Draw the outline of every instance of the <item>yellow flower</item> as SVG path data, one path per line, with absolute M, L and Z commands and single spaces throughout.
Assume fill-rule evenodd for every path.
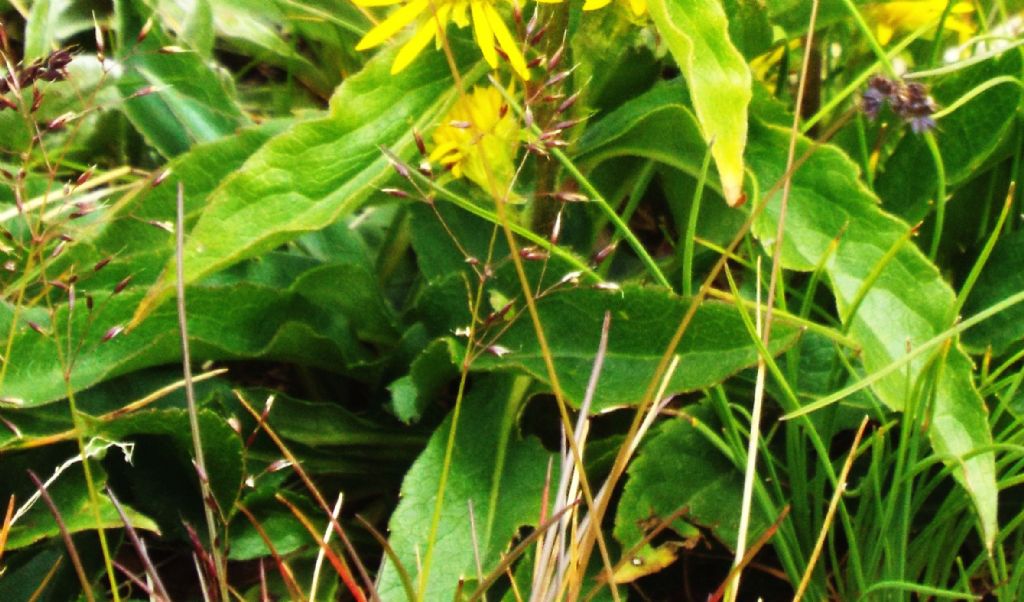
M 475 87 L 471 93 L 465 95 L 458 100 L 436 129 L 432 136 L 435 146 L 428 158 L 447 167 L 456 178 L 465 176 L 486 190 L 492 191 L 492 183 L 488 175 L 488 170 L 499 193 L 503 194 L 511 184 L 515 171 L 515 158 L 519 141 L 519 126 L 504 103 L 501 93 L 493 87 Z
M 912 31 L 932 23 L 937 25 L 947 5 L 946 0 L 901 0 L 889 2 L 872 4 L 866 8 L 866 13 L 876 26 L 878 41 L 882 44 L 888 43 L 896 31 Z M 958 32 L 961 43 L 965 42 L 976 30 L 970 16 L 974 9 L 970 2 L 957 2 L 952 7 L 944 25 L 944 30 Z
M 370 7 L 403 4 L 384 20 L 370 30 L 356 46 L 356 50 L 365 50 L 376 47 L 397 34 L 411 23 L 416 23 L 416 31 L 400 50 L 392 66 L 391 73 L 398 73 L 410 64 L 432 40 L 439 48 L 442 42 L 439 34 L 444 32 L 451 21 L 462 29 L 472 22 L 475 39 L 487 63 L 493 68 L 497 68 L 498 56 L 495 46 L 495 41 L 507 57 L 514 71 L 524 80 L 530 79 L 524 56 L 495 6 L 495 0 L 354 0 L 359 6 Z
M 634 15 L 638 17 L 647 13 L 647 0 L 628 0 L 628 3 Z M 582 7 L 584 11 L 596 10 L 604 7 L 610 4 L 611 0 L 585 0 L 583 7 Z

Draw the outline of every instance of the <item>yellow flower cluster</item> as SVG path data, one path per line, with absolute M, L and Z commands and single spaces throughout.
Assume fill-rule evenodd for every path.
M 524 80 L 529 80 L 529 74 L 523 54 L 495 6 L 495 0 L 412 0 L 405 3 L 367 33 L 356 46 L 356 50 L 366 50 L 378 46 L 395 35 L 411 23 L 416 23 L 416 31 L 400 50 L 390 71 L 395 74 L 408 66 L 425 47 L 433 41 L 440 47 L 443 33 L 451 21 L 461 28 L 468 26 L 472 18 L 474 37 L 487 63 L 493 68 L 497 68 L 498 58 L 495 41 L 507 57 L 514 71 Z M 354 0 L 358 5 L 368 7 L 401 4 L 404 0 Z
M 634 15 L 639 17 L 647 13 L 647 0 L 626 0 Z M 582 8 L 585 11 L 597 10 L 606 6 L 611 3 L 611 0 L 586 0 Z
M 377 7 L 403 4 L 383 21 L 372 28 L 357 44 L 356 50 L 368 50 L 380 45 L 400 32 L 407 26 L 415 23 L 415 33 L 402 47 L 393 64 L 391 72 L 398 73 L 408 66 L 426 46 L 433 41 L 440 48 L 443 33 L 452 21 L 461 29 L 472 23 L 475 40 L 488 64 L 493 68 L 498 67 L 498 54 L 495 48 L 495 43 L 507 57 L 515 73 L 526 82 L 530 76 L 524 56 L 496 7 L 498 0 L 353 0 L 358 5 L 364 7 Z M 625 0 L 637 17 L 647 12 L 647 0 Z M 612 0 L 585 0 L 583 10 L 588 11 L 600 9 L 610 4 Z M 542 3 L 559 3 L 564 0 L 535 0 Z
M 938 24 L 947 5 L 947 0 L 898 0 L 869 5 L 865 10 L 870 21 L 874 23 L 878 40 L 883 45 L 888 43 L 896 31 L 912 31 L 929 24 Z M 949 14 L 944 23 L 944 30 L 958 32 L 962 44 L 977 30 L 970 17 L 974 10 L 971 2 L 956 2 L 950 9 Z
M 515 172 L 515 160 L 519 139 L 519 125 L 504 103 L 501 93 L 494 87 L 475 87 L 471 93 L 461 96 L 433 134 L 434 149 L 428 158 L 449 169 L 455 177 L 466 177 L 484 189 L 493 191 L 493 187 L 498 187 L 497 193 L 504 194 L 511 183 Z

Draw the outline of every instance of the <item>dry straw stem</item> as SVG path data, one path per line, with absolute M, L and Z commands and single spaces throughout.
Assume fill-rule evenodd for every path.
M 785 175 L 783 183 L 765 314 L 762 321 L 760 309 L 758 307 L 757 320 L 762 342 L 765 347 L 769 346 L 773 319 L 773 313 L 778 282 L 781 271 L 781 256 L 784 243 L 785 225 L 801 117 L 799 108 L 803 106 L 813 47 L 815 27 L 820 0 L 813 0 L 811 8 L 795 106 L 794 116 L 791 128 Z M 763 407 L 763 399 L 766 374 L 765 358 L 759 355 L 747 453 L 747 461 L 734 563 L 734 567 L 742 566 L 749 524 L 758 451 L 757 442 L 760 436 L 760 424 Z M 742 573 L 738 571 L 727 591 L 728 602 L 736 602 Z M 758 299 L 760 299 L 760 260 L 758 266 Z
M 342 507 L 344 497 L 343 493 L 339 493 L 332 511 L 330 519 L 321 539 L 322 544 L 317 556 L 310 587 L 310 598 L 311 602 L 315 602 L 319 579 L 325 554 L 329 548 L 326 546 L 329 542 L 332 531 L 330 524 L 330 520 L 337 520 Z
M 29 469 L 28 475 L 38 490 L 42 499 L 49 509 L 56 523 L 77 576 L 82 587 L 83 593 L 88 602 L 93 602 L 95 598 L 90 582 L 86 575 L 75 545 L 59 511 L 45 486 L 35 473 Z
M 809 584 L 815 564 L 821 553 L 827 534 L 832 523 L 842 495 L 845 491 L 848 476 L 855 458 L 860 442 L 869 420 L 868 416 L 865 416 L 860 424 L 849 453 L 841 472 L 820 532 L 811 555 L 806 569 L 793 599 L 794 602 L 800 602 Z
M 125 526 L 126 532 L 146 572 L 152 581 L 153 585 L 152 595 L 159 601 L 170 602 L 171 599 L 154 565 L 151 561 L 144 543 L 139 537 L 120 503 L 111 489 L 107 484 L 106 492 Z
M 502 227 L 520 285 L 535 332 L 558 409 L 563 429 L 567 433 L 572 432 L 572 427 L 564 397 L 536 305 L 511 226 L 506 210 L 506 195 L 499 188 L 489 164 L 484 160 L 483 165 L 488 184 L 489 192 L 496 205 L 498 219 Z M 580 483 L 584 499 L 591 512 L 596 509 L 590 485 L 583 468 L 582 455 L 573 438 L 567 438 L 574 460 L 580 475 Z M 443 486 L 438 495 L 420 584 L 420 598 L 425 587 L 443 495 Z M 447 37 L 439 27 L 439 39 L 460 95 L 465 96 L 465 88 Z M 590 533 L 597 542 L 605 569 L 610 574 L 612 563 L 598 520 L 593 522 Z M 585 562 L 580 565 L 570 597 L 575 597 L 582 582 Z M 611 589 L 613 600 L 619 602 L 618 592 L 613 582 Z M 449 458 L 446 452 L 446 463 L 442 475 L 442 481 L 446 478 Z M 508 93 L 498 84 L 497 89 L 504 96 Z M 452 434 L 456 425 L 453 417 Z M 451 435 L 449 445 L 455 441 Z M 586 559 L 589 555 L 581 557 Z
M 2 560 L 5 549 L 8 536 L 12 525 L 12 521 L 15 508 L 16 499 L 13 493 L 9 498 L 9 500 L 3 523 L 0 527 L 0 560 Z
M 228 587 L 225 560 L 221 551 L 217 534 L 217 523 L 211 505 L 214 499 L 208 479 L 209 473 L 206 466 L 203 449 L 192 375 L 188 338 L 184 278 L 183 252 L 184 246 L 184 184 L 179 182 L 177 187 L 176 208 L 176 239 L 175 250 L 177 310 L 180 333 L 183 371 L 189 421 L 200 487 L 202 493 L 204 513 L 208 529 L 209 543 L 212 553 L 221 601 L 228 601 Z
M 321 537 L 310 520 L 298 507 L 278 492 L 274 499 L 286 506 L 307 531 L 317 542 L 320 548 L 318 560 L 325 555 L 354 597 L 358 600 L 365 599 L 343 559 L 337 555 L 327 542 L 331 531 L 329 526 L 325 534 Z M 310 593 L 310 601 L 315 600 L 316 581 L 314 580 Z M 337 521 L 337 511 L 330 515 L 330 520 Z M 340 503 L 335 507 L 340 511 Z M 341 498 L 339 495 L 339 503 Z
M 240 391 L 236 389 L 233 393 L 241 405 L 254 419 L 282 453 L 327 517 L 329 517 L 331 526 L 343 544 L 360 574 L 362 581 L 375 600 L 377 596 L 373 587 L 373 583 L 350 541 L 340 524 L 333 516 L 331 508 L 302 466 L 299 460 L 287 447 L 279 436 L 265 421 L 261 421 L 261 416 L 244 397 Z M 365 598 L 360 590 L 356 589 L 353 593 L 358 602 L 364 602 Z
M 97 422 L 109 422 L 141 409 L 185 386 L 185 380 L 183 379 L 167 385 L 133 402 L 95 418 Z M 76 427 L 62 432 L 17 442 L 3 449 L 8 450 L 37 448 L 75 439 L 79 433 Z M 227 373 L 228 369 L 220 368 L 196 376 L 192 379 L 192 383 L 197 383 Z

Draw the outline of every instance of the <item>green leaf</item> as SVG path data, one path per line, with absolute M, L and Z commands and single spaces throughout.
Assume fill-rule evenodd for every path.
M 689 301 L 664 290 L 630 285 L 616 291 L 587 288 L 574 288 L 548 293 L 536 303 L 562 389 L 572 403 L 578 405 L 584 396 L 598 346 L 605 312 L 612 312 L 607 353 L 593 402 L 593 411 L 639 403 L 677 326 L 689 306 Z M 735 308 L 724 303 L 704 302 L 698 310 L 676 351 L 681 360 L 667 388 L 669 393 L 697 390 L 717 383 L 757 361 L 757 352 Z M 496 341 L 503 356 L 485 352 L 470 365 L 473 370 L 521 370 L 546 383 L 548 376 L 530 317 L 524 310 Z M 769 350 L 778 354 L 796 339 L 797 330 L 790 325 L 777 324 Z M 446 318 L 425 309 L 434 321 L 445 323 Z M 468 309 L 453 319 L 469 323 Z M 456 283 L 449 282 L 441 288 L 454 288 Z M 480 333 L 484 340 L 491 340 L 486 333 Z
M 989 259 L 964 307 L 963 315 L 972 315 L 1001 301 L 1024 289 L 1024 231 L 1016 231 L 999 239 Z M 1012 344 L 1024 338 L 1024 307 L 1018 305 L 996 315 L 963 333 L 964 344 L 974 353 L 984 353 L 990 346 L 995 357 L 1005 353 Z
M 124 99 L 123 111 L 138 131 L 165 157 L 172 157 L 186 151 L 195 143 L 212 141 L 231 133 L 248 122 L 222 80 L 198 55 L 192 52 L 159 52 L 172 43 L 158 24 L 153 24 L 148 36 L 141 42 L 134 41 L 147 18 L 137 10 L 138 0 L 117 0 L 116 7 L 120 22 L 119 28 L 122 39 L 133 41 L 117 49 L 121 70 L 117 85 Z M 136 97 L 136 93 L 150 85 L 155 89 L 152 93 Z
M 951 105 L 989 80 L 1009 76 L 1016 79 L 1014 83 L 1007 81 L 985 90 L 939 121 L 936 137 L 944 166 L 947 187 L 958 185 L 977 175 L 988 161 L 1010 155 L 1012 150 L 1002 146 L 1009 128 L 1013 125 L 1024 93 L 1019 79 L 1022 71 L 1021 52 L 1011 51 L 938 79 L 930 92 L 940 107 Z M 937 178 L 934 159 L 923 137 L 906 131 L 876 180 L 876 190 L 887 208 L 910 222 L 920 221 L 933 209 Z
M 194 449 L 187 410 L 169 409 L 140 411 L 118 419 L 94 425 L 97 435 L 119 441 L 133 441 L 134 448 L 131 462 L 110 468 L 112 482 L 118 483 L 114 490 L 125 489 L 131 494 L 123 500 L 151 516 L 166 530 L 178 529 L 183 516 L 195 525 L 203 521 L 202 495 L 193 461 Z M 239 436 L 222 417 L 209 410 L 199 410 L 198 419 L 207 474 L 214 499 L 225 516 L 231 516 L 242 485 L 244 466 L 242 442 Z
M 305 299 L 303 291 L 308 281 L 320 278 L 332 269 L 328 266 L 308 270 L 287 286 L 281 287 L 251 279 L 222 277 L 220 282 L 190 287 L 186 297 L 192 355 L 195 361 L 208 359 L 257 358 L 291 361 L 334 371 L 368 362 L 368 350 L 359 345 L 344 314 L 319 308 Z M 80 300 L 71 316 L 70 339 L 78 345 L 71 377 L 71 388 L 79 390 L 118 375 L 149 366 L 181 361 L 176 306 L 166 303 L 135 329 L 104 342 L 104 336 L 112 326 L 124 326 L 138 306 L 144 291 L 130 288 L 116 295 L 97 295 L 96 309 L 90 314 Z M 21 400 L 27 408 L 58 400 L 68 395 L 63 380 L 63 363 L 51 336 L 43 336 L 28 327 L 24 314 L 18 323 L 10 354 L 11 362 L 2 385 L 2 395 Z M 52 323 L 66 329 L 68 310 L 66 305 L 57 309 L 55 321 L 48 320 L 45 313 L 34 317 L 50 332 Z M 13 318 L 10 305 L 0 307 L 0 321 L 5 333 Z M 363 368 L 360 372 L 363 377 L 373 374 Z
M 841 316 L 848 322 L 849 335 L 861 345 L 861 358 L 867 372 L 874 372 L 900 359 L 912 348 L 944 332 L 952 325 L 954 297 L 950 287 L 914 244 L 903 244 L 887 265 L 876 271 L 879 262 L 907 233 L 909 226 L 881 210 L 874 195 L 861 183 L 856 165 L 834 146 L 820 145 L 792 178 L 782 260 L 786 270 L 811 271 L 827 252 L 826 273 Z M 993 454 L 976 452 L 992 444 L 984 403 L 973 384 L 970 363 L 956 345 L 949 350 L 937 387 L 930 438 L 936 452 L 955 465 L 953 473 L 973 498 L 987 545 L 991 545 L 997 529 L 996 513 L 997 497 Z M 592 126 L 580 143 L 581 160 L 593 163 L 624 154 L 650 157 L 695 175 L 703 158 L 694 115 L 680 102 L 683 92 L 677 83 L 656 88 Z M 752 182 L 763 192 L 780 179 L 785 171 L 789 129 L 752 121 L 747 156 Z M 878 381 L 872 389 L 887 406 L 898 411 L 928 362 L 923 356 L 906 369 Z M 773 246 L 779 207 L 779 195 L 775 195 L 756 224 L 753 232 L 769 250 Z M 875 277 L 851 321 L 847 313 L 875 272 Z M 801 136 L 795 154 L 799 157 L 809 152 L 811 143 Z M 841 242 L 834 251 L 830 247 L 837 236 Z
M 474 549 L 478 550 L 484 573 L 494 567 L 520 527 L 536 524 L 539 517 L 549 455 L 536 439 L 522 439 L 517 432 L 516 419 L 528 385 L 528 379 L 498 376 L 478 379 L 463 400 L 439 523 L 422 600 L 451 600 L 462 577 L 472 578 L 477 576 Z M 435 432 L 426 448 L 406 475 L 401 491 L 401 500 L 389 523 L 390 543 L 416 586 L 419 579 L 417 567 L 423 565 L 428 548 L 428 539 L 452 420 L 450 415 Z M 396 567 L 389 560 L 383 567 L 379 592 L 382 600 L 403 600 L 405 596 Z M 473 506 L 473 524 L 476 530 L 475 545 L 470 518 L 469 503 Z
M 129 274 L 134 283 L 147 284 L 155 281 L 164 264 L 173 256 L 174 236 L 153 223 L 174 224 L 176 211 L 176 189 L 179 182 L 185 185 L 184 203 L 187 221 L 193 221 L 205 206 L 208 195 L 233 171 L 270 138 L 284 130 L 291 122 L 286 120 L 271 120 L 257 126 L 242 129 L 234 135 L 209 143 L 197 145 L 168 163 L 165 168 L 169 173 L 163 183 L 155 187 L 144 187 L 137 194 L 134 190 L 97 214 L 100 219 L 82 219 L 67 224 L 68 232 L 76 241 L 58 260 L 55 269 L 62 271 L 73 266 L 93 266 L 103 259 L 112 259 L 101 271 L 81 276 L 82 287 L 91 290 L 111 289 Z
M 411 364 L 409 373 L 392 382 L 388 387 L 391 397 L 389 408 L 398 419 L 407 424 L 417 422 L 420 418 L 428 405 L 435 397 L 442 387 L 459 373 L 452 359 L 456 354 L 456 343 L 448 337 L 434 340 L 419 353 Z
M 272 394 L 275 398 L 268 421 L 271 426 L 283 439 L 300 443 L 313 447 L 339 446 L 392 445 L 399 446 L 422 445 L 423 437 L 403 431 L 397 433 L 365 417 L 357 415 L 336 402 L 318 402 L 302 400 L 270 390 L 258 390 L 251 393 L 250 398 L 261 402 Z
M 25 472 L 26 465 L 33 468 L 40 480 L 44 483 L 69 533 L 96 530 L 97 524 L 78 450 L 72 446 L 62 446 L 43 455 L 33 450 L 5 456 L 3 475 L 6 488 L 13 492 L 17 484 L 18 494 L 19 510 L 27 504 L 27 511 L 15 520 L 6 543 L 6 549 L 13 550 L 28 546 L 43 539 L 60 536 L 60 531 L 47 505 L 41 499 L 31 500 L 30 495 L 36 491 Z M 124 524 L 112 502 L 104 495 L 98 493 L 99 523 L 105 529 L 123 528 Z M 125 505 L 125 512 L 135 528 L 158 532 L 157 523 Z M 108 480 L 94 460 L 89 460 L 93 483 L 99 492 Z M 98 446 L 109 445 L 109 441 L 93 440 L 88 444 Z M 121 450 L 115 447 L 99 453 L 122 454 Z M 43 468 L 38 465 L 48 460 L 53 463 Z M 66 453 L 65 457 L 58 456 L 62 452 Z
M 733 45 L 728 36 L 728 21 L 719 0 L 651 0 L 648 4 L 651 17 L 668 46 L 687 81 L 705 142 L 712 143 L 712 154 L 720 176 L 725 199 L 732 206 L 741 205 L 745 198 L 743 191 L 744 171 L 744 149 L 747 137 L 747 109 L 752 95 L 750 72 L 742 55 Z
M 264 145 L 210 197 L 208 206 L 190 234 L 185 250 L 185 280 L 189 283 L 242 260 L 270 250 L 306 232 L 317 230 L 358 209 L 394 172 L 381 151 L 382 145 L 401 155 L 414 151 L 413 129 L 423 130 L 454 98 L 448 64 L 439 53 L 431 53 L 400 74 L 390 75 L 392 51 L 378 54 L 362 72 L 344 81 L 332 102 L 332 107 L 345 107 L 322 119 L 300 124 Z M 162 278 L 140 308 L 136 322 L 169 297 L 173 290 L 173 265 L 168 265 Z
M 625 550 L 630 550 L 663 521 L 676 514 L 669 527 L 685 540 L 701 536 L 696 525 L 709 528 L 720 542 L 731 547 L 737 539 L 743 487 L 743 471 L 697 428 L 698 424 L 713 432 L 719 432 L 721 427 L 713 412 L 700 405 L 685 407 L 685 416 L 664 423 L 642 443 L 628 471 L 628 478 L 616 511 L 614 534 Z M 675 543 L 670 542 L 657 547 L 647 544 L 641 547 L 626 564 L 635 572 L 653 572 L 663 567 L 662 559 L 674 556 Z M 750 533 L 761 533 L 771 522 L 755 502 L 751 512 Z
M 212 9 L 210 0 L 196 0 L 191 11 L 187 12 L 179 37 L 198 52 L 203 58 L 209 60 L 212 54 L 215 40 L 214 21 L 214 13 Z
M 33 59 L 41 58 L 47 55 L 53 49 L 56 42 L 56 35 L 54 30 L 56 26 L 56 21 L 60 14 L 69 8 L 70 0 L 37 0 L 32 3 L 30 12 L 26 21 L 24 50 L 24 57 L 28 63 Z
M 315 542 L 307 530 L 284 504 L 274 498 L 278 493 L 298 507 L 317 524 L 317 529 L 322 533 L 325 520 L 321 520 L 323 513 L 321 509 L 310 504 L 310 500 L 285 489 L 280 481 L 273 483 L 265 483 L 252 492 L 246 495 L 242 503 L 255 516 L 264 533 L 268 535 L 277 554 L 287 555 L 302 548 L 316 546 Z M 229 551 L 229 559 L 234 561 L 253 560 L 271 555 L 264 540 L 246 517 L 239 517 L 232 521 L 228 538 L 231 543 Z
M 755 58 L 768 50 L 773 40 L 772 27 L 763 3 L 759 0 L 722 0 L 723 8 L 728 16 L 729 24 L 729 35 L 736 46 L 748 60 Z

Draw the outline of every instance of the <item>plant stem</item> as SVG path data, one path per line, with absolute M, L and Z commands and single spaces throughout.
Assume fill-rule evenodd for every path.
M 221 601 L 229 601 L 226 568 L 217 537 L 217 524 L 211 505 L 214 501 L 203 450 L 192 376 L 188 338 L 183 264 L 184 250 L 184 185 L 179 181 L 177 190 L 176 207 L 176 246 L 175 250 L 177 310 L 181 343 L 182 362 L 189 421 L 200 487 L 203 498 L 202 502 L 208 529 L 209 543 L 214 563 Z

